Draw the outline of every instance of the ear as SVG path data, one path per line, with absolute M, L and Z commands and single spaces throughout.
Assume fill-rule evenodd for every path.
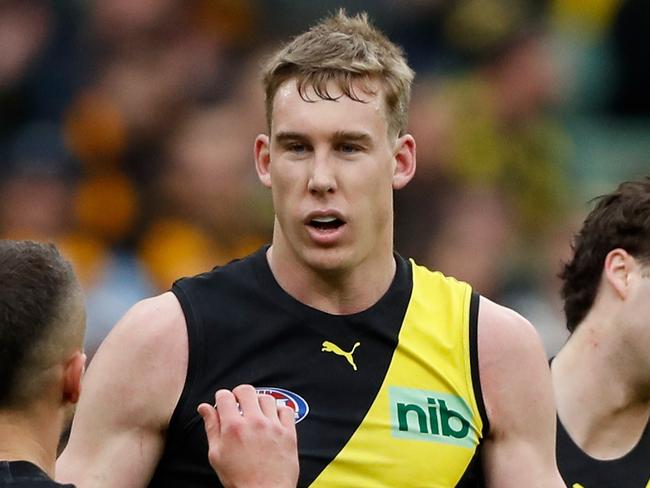
M 74 404 L 78 402 L 81 391 L 81 383 L 83 374 L 85 370 L 86 359 L 86 355 L 80 351 L 76 351 L 67 361 L 64 367 L 63 388 L 63 401 Z
M 406 134 L 396 140 L 394 156 L 395 162 L 392 187 L 396 190 L 400 189 L 407 185 L 409 181 L 413 178 L 416 168 L 416 147 L 414 138 L 410 134 Z
M 634 264 L 633 259 L 624 249 L 617 248 L 610 251 L 606 256 L 603 270 L 604 272 L 604 277 L 615 292 L 621 299 L 625 299 L 628 294 L 629 278 Z
M 256 137 L 254 148 L 254 155 L 256 164 L 256 168 L 258 176 L 263 185 L 269 188 L 271 187 L 270 164 L 270 148 L 269 135 L 261 134 Z

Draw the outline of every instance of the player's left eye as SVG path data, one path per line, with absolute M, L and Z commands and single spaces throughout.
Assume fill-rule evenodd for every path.
M 339 146 L 339 150 L 344 153 L 353 153 L 358 151 L 359 150 L 358 146 L 351 144 L 344 143 Z

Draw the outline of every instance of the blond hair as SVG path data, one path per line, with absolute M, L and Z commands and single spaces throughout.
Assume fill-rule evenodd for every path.
M 366 102 L 355 90 L 355 83 L 361 82 L 360 88 L 365 94 L 375 95 L 371 82 L 377 80 L 381 82 L 386 103 L 388 128 L 390 134 L 402 134 L 406 129 L 411 86 L 414 74 L 407 64 L 403 51 L 370 23 L 365 12 L 350 18 L 342 8 L 334 15 L 325 19 L 294 39 L 280 50 L 270 59 L 263 72 L 263 81 L 266 97 L 266 114 L 268 127 L 270 131 L 274 97 L 279 87 L 289 79 L 295 79 L 300 97 L 306 101 L 314 101 L 307 95 L 307 89 L 311 88 L 316 96 L 324 100 L 335 100 L 341 96 L 332 96 L 328 90 L 329 83 L 334 83 L 343 94 L 356 101 Z

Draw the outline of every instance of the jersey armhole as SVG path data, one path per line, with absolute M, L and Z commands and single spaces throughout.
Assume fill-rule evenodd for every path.
M 484 440 L 488 436 L 490 429 L 489 420 L 487 415 L 481 386 L 479 365 L 478 342 L 478 315 L 479 311 L 480 295 L 472 290 L 471 294 L 469 312 L 469 348 L 471 377 L 474 396 L 476 403 L 483 425 L 481 434 Z
M 191 420 L 181 424 L 183 417 L 184 410 L 187 406 L 188 400 L 192 395 L 192 391 L 196 382 L 195 380 L 200 370 L 204 360 L 203 345 L 204 341 L 201 340 L 199 319 L 194 312 L 191 301 L 185 292 L 176 282 L 172 287 L 171 292 L 175 295 L 179 302 L 185 318 L 186 327 L 188 338 L 188 363 L 186 376 L 182 391 L 169 423 L 170 426 L 174 425 L 178 426 L 175 431 L 169 430 L 168 437 L 180 436 L 193 423 Z M 197 405 L 191 407 L 194 409 Z

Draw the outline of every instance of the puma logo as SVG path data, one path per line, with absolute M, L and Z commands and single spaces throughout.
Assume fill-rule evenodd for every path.
M 343 356 L 352 367 L 354 371 L 357 371 L 357 367 L 354 361 L 353 354 L 357 347 L 360 346 L 360 342 L 356 342 L 350 352 L 343 351 L 340 347 L 333 343 L 329 341 L 323 341 L 321 352 L 331 352 L 339 356 Z
M 585 488 L 579 483 L 574 483 L 572 486 L 572 488 Z

